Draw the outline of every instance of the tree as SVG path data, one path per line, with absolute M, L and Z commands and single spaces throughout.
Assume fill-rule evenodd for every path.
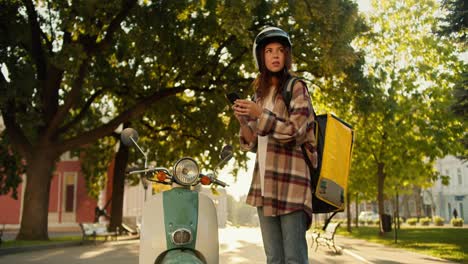
M 224 125 L 211 139 L 204 161 L 208 162 L 223 142 L 219 137 L 226 131 L 233 138 L 237 129 L 224 95 L 229 90 L 235 90 L 245 95 L 252 93 L 248 88 L 255 70 L 251 56 L 251 42 L 257 32 L 268 23 L 285 27 L 298 42 L 294 50 L 301 72 L 307 67 L 309 74 L 318 76 L 338 74 L 344 65 L 351 65 L 355 56 L 349 44 L 357 30 L 353 27 L 358 23 L 355 4 L 348 1 L 300 1 L 291 3 L 294 9 L 289 9 L 288 4 L 265 1 L 203 1 L 200 5 L 189 1 L 138 1 L 134 0 L 108 1 L 10 1 L 0 3 L 0 59 L 9 72 L 0 74 L 0 110 L 5 123 L 6 133 L 13 150 L 27 161 L 27 178 L 22 221 L 17 239 L 47 239 L 47 216 L 51 177 L 54 165 L 62 153 L 94 144 L 98 140 L 112 135 L 118 126 L 126 122 L 142 119 L 159 131 L 160 138 L 173 140 L 157 142 L 163 150 L 157 154 L 164 160 L 170 160 L 165 151 L 177 155 L 192 147 L 196 139 L 181 149 L 172 149 L 170 142 L 175 142 L 180 128 L 177 123 L 169 121 L 182 113 L 189 123 L 189 130 L 199 129 L 196 118 L 203 118 L 210 129 L 200 131 L 213 133 L 215 126 Z M 141 116 L 150 109 L 155 111 L 155 115 Z M 179 102 L 180 108 L 174 108 L 168 102 Z M 337 18 L 347 24 L 337 23 Z
M 442 24 L 439 32 L 443 35 L 449 36 L 454 35 L 453 37 L 457 40 L 464 45 L 466 45 L 466 41 L 468 25 L 468 7 L 465 0 L 442 0 L 442 8 L 446 11 L 446 15 L 441 20 Z
M 440 33 L 443 36 L 449 37 L 459 44 L 462 50 L 466 48 L 467 45 L 466 38 L 468 27 L 468 7 L 466 1 L 462 0 L 442 0 L 442 7 L 446 14 L 447 15 L 440 19 L 442 23 Z M 461 74 L 461 77 L 455 85 L 453 92 L 454 101 L 451 107 L 453 112 L 463 118 L 465 122 L 467 121 L 468 111 L 468 91 L 466 87 L 468 86 L 468 72 L 466 69 L 468 67 L 465 62 L 465 69 Z M 462 140 L 465 147 L 465 152 L 460 157 L 461 159 L 468 160 L 468 155 L 466 151 L 468 148 L 468 135 L 465 135 Z
M 22 181 L 20 175 L 25 173 L 25 161 L 18 155 L 14 152 L 6 137 L 0 134 L 0 159 L 2 162 L 0 165 L 0 183 L 4 183 L 0 185 L 0 195 L 5 195 L 11 192 L 11 196 L 15 199 L 19 198 L 18 197 L 17 187 Z
M 357 115 L 356 122 L 357 137 L 355 151 L 358 165 L 352 176 L 359 177 L 362 181 L 375 182 L 380 215 L 385 213 L 383 201 L 388 193 L 392 194 L 397 190 L 409 189 L 415 186 L 428 186 L 438 177 L 433 165 L 434 160 L 449 153 L 460 153 L 463 149 L 458 139 L 462 137 L 465 129 L 463 123 L 449 111 L 452 90 L 460 75 L 463 65 L 456 56 L 457 50 L 448 39 L 437 36 L 432 30 L 437 27 L 436 13 L 438 4 L 432 0 L 425 1 L 372 1 L 374 10 L 369 18 L 369 23 L 372 27 L 371 31 L 358 40 L 356 44 L 366 53 L 366 62 L 364 69 L 372 89 L 368 90 L 368 105 L 360 109 L 364 115 Z
M 194 7 L 186 3 L 175 3 L 173 8 L 167 3 L 157 3 L 150 7 L 142 6 L 133 1 L 106 3 L 91 2 L 81 3 L 61 1 L 34 4 L 31 0 L 23 4 L 16 1 L 3 1 L 2 6 L 2 34 L 7 37 L 2 41 L 1 57 L 8 69 L 9 77 L 2 75 L 1 100 L 1 109 L 6 128 L 6 132 L 14 147 L 27 161 L 27 182 L 23 215 L 18 239 L 47 239 L 47 223 L 48 199 L 53 166 L 61 153 L 83 146 L 112 133 L 122 123 L 138 116 L 156 102 L 187 90 L 202 92 L 227 83 L 220 78 L 216 84 L 212 81 L 221 73 L 229 73 L 233 79 L 237 75 L 228 69 L 248 50 L 238 45 L 231 51 L 232 57 L 221 58 L 221 51 L 236 43 L 236 38 L 228 33 L 220 33 L 201 46 L 195 41 L 184 40 L 191 24 L 178 16 L 191 11 L 198 12 L 200 22 L 197 26 L 208 23 L 202 16 L 203 7 Z M 152 24 L 159 11 L 168 9 L 175 13 L 161 12 L 171 18 L 161 21 L 154 29 Z M 205 81 L 191 81 L 193 70 L 198 68 L 197 78 L 206 77 Z M 166 43 L 174 46 L 155 48 L 155 43 Z M 165 25 L 172 25 L 179 28 L 164 30 Z M 174 66 L 172 61 L 180 61 L 183 57 L 185 62 Z M 182 46 L 199 48 L 182 50 Z M 207 71 L 214 71 L 209 80 Z M 201 37 L 213 27 L 207 27 Z M 150 31 L 155 37 L 148 38 Z M 199 58 L 207 58 L 208 63 Z

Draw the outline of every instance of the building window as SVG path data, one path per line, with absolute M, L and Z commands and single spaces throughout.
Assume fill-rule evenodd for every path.
M 365 204 L 361 203 L 359 206 L 359 211 L 365 211 Z
M 450 176 L 450 170 L 446 169 L 445 171 L 445 175 L 443 176 L 447 176 L 449 180 L 449 185 L 452 185 L 453 183 L 453 182 Z
M 409 212 L 411 212 L 412 216 L 416 216 L 416 204 L 414 200 L 411 200 L 408 202 Z
M 463 219 L 465 218 L 464 213 L 463 207 L 463 203 L 459 203 L 459 217 Z
M 452 204 L 448 203 L 448 215 L 449 217 L 448 218 L 450 219 L 452 215 L 453 212 L 452 211 L 451 205 Z
M 457 170 L 458 184 L 461 185 L 462 185 L 462 175 L 461 168 L 458 168 Z

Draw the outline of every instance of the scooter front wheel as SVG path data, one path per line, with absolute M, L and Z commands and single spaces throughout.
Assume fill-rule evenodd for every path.
M 168 252 L 160 263 L 163 264 L 178 264 L 182 263 L 193 264 L 204 264 L 197 256 L 193 251 L 189 250 L 185 250 L 175 249 L 177 250 L 172 250 Z

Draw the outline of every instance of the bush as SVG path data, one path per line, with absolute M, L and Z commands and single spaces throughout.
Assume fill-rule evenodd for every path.
M 343 226 L 347 224 L 347 219 L 340 219 L 335 221 L 333 221 L 339 223 Z
M 373 223 L 376 225 L 379 225 L 380 223 L 380 219 L 376 219 L 376 221 L 375 219 Z
M 367 220 L 367 225 L 373 225 L 374 223 L 374 221 L 370 219 Z
M 452 218 L 451 221 L 452 226 L 461 227 L 463 226 L 464 220 L 461 218 Z
M 403 224 L 405 222 L 403 217 L 399 217 L 397 223 L 396 221 L 397 228 L 400 228 L 401 224 Z M 395 221 L 395 218 L 392 218 L 392 221 Z
M 408 219 L 407 219 L 406 223 L 413 226 L 417 224 L 416 223 L 418 222 L 418 219 L 416 218 L 410 218 Z
M 430 224 L 431 220 L 429 217 L 424 217 L 426 218 L 421 218 L 419 222 L 420 222 L 420 224 L 424 226 L 428 226 Z
M 445 219 L 439 216 L 435 216 L 434 219 L 434 224 L 437 226 L 443 226 L 445 221 Z

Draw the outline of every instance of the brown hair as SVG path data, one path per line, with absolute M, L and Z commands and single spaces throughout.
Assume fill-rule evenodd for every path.
M 283 41 L 273 40 L 256 49 L 256 54 L 259 59 L 259 73 L 254 81 L 253 80 L 252 86 L 255 92 L 256 98 L 261 99 L 265 96 L 272 85 L 272 78 L 276 76 L 279 80 L 277 87 L 276 94 L 281 93 L 281 89 L 277 89 L 283 87 L 283 85 L 292 74 L 290 71 L 292 64 L 292 59 L 291 50 L 289 46 L 284 44 Z M 277 73 L 273 73 L 268 70 L 265 64 L 264 50 L 267 44 L 272 42 L 276 42 L 281 44 L 284 48 L 285 52 L 285 62 L 283 70 Z

